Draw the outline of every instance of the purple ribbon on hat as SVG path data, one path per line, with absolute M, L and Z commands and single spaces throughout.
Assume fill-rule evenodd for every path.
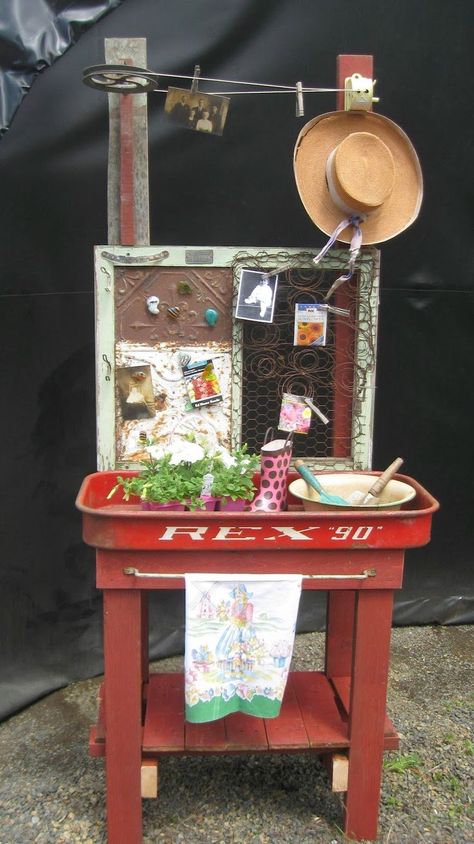
M 333 245 L 342 231 L 350 226 L 353 228 L 353 232 L 349 248 L 349 255 L 347 271 L 336 279 L 323 299 L 327 301 L 342 283 L 351 279 L 353 275 L 356 261 L 360 252 L 362 241 L 362 232 L 360 226 L 360 222 L 365 218 L 359 215 L 351 215 L 340 222 L 331 234 L 326 244 L 313 259 L 313 264 L 318 264 Z

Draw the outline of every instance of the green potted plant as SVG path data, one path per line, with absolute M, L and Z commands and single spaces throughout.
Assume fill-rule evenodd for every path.
M 249 453 L 246 443 L 242 447 L 235 449 L 230 455 L 222 450 L 221 455 L 217 455 L 213 467 L 214 481 L 212 487 L 213 494 L 217 497 L 219 502 L 217 506 L 217 510 L 242 510 L 254 497 L 256 490 L 253 478 L 260 464 L 260 455 Z
M 205 508 L 207 502 L 202 495 L 204 475 L 209 472 L 210 460 L 203 448 L 195 443 L 184 441 L 168 451 L 159 446 L 149 446 L 147 450 L 149 454 L 148 459 L 141 461 L 142 469 L 136 474 L 128 476 L 117 476 L 117 482 L 108 494 L 109 500 L 121 488 L 123 499 L 127 501 L 133 496 L 137 496 L 140 500 L 143 509 L 188 509 Z

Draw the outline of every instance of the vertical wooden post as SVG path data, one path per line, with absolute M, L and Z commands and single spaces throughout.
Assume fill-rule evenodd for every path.
M 331 679 L 338 677 L 350 677 L 352 666 L 352 653 L 355 599 L 355 591 L 335 590 L 328 592 L 327 603 L 325 674 Z
M 348 457 L 351 453 L 352 416 L 353 408 L 354 368 L 353 362 L 354 358 L 355 329 L 346 320 L 339 318 L 336 320 L 335 337 L 335 369 L 334 382 L 335 396 L 333 412 L 333 455 L 337 457 Z M 338 55 L 337 60 L 337 88 L 343 89 L 346 78 L 355 73 L 359 73 L 366 78 L 373 78 L 373 55 Z M 349 308 L 349 298 L 346 285 L 342 285 L 335 294 L 335 305 L 345 309 Z M 337 95 L 337 110 L 344 110 L 344 94 L 341 90 Z
M 350 739 L 348 785 L 346 804 L 345 833 L 349 838 L 373 840 L 377 839 L 377 832 L 384 743 L 384 731 L 393 599 L 393 592 L 389 590 L 359 590 L 356 599 L 351 695 L 349 721 L 349 735 Z
M 140 844 L 142 837 L 141 781 L 142 775 L 142 720 L 143 682 L 148 679 L 148 628 L 147 597 L 139 591 L 104 590 L 104 668 L 106 743 L 107 823 L 109 844 Z M 147 94 L 109 94 L 109 148 L 107 189 L 108 195 L 108 244 L 113 245 L 149 245 L 148 125 L 147 120 Z M 147 68 L 146 38 L 105 39 L 105 56 L 107 64 L 119 64 Z
M 109 94 L 109 150 L 108 183 L 108 244 L 150 245 L 149 220 L 148 140 L 147 94 Z M 105 40 L 105 61 L 110 64 L 128 64 L 138 67 L 146 68 L 146 38 L 112 38 Z
M 142 700 L 141 629 L 141 598 L 139 590 L 106 589 L 104 593 L 104 669 L 106 753 L 107 815 L 108 844 L 139 844 L 142 840 L 141 771 L 142 755 Z

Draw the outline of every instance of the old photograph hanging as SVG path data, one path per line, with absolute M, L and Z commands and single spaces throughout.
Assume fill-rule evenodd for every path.
M 226 97 L 196 92 L 184 89 L 169 87 L 165 103 L 165 113 L 173 123 L 182 127 L 210 134 L 222 135 L 226 120 L 229 107 L 230 99 Z
M 239 319 L 269 323 L 273 321 L 278 280 L 278 275 L 266 277 L 264 273 L 248 269 L 242 269 L 240 276 L 235 317 Z
M 151 418 L 155 416 L 155 404 L 150 367 L 147 363 L 143 365 L 122 367 L 117 369 L 117 382 L 122 416 L 124 420 L 141 419 Z

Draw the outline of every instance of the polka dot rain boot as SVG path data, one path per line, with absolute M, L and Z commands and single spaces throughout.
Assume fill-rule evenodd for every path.
M 276 512 L 287 509 L 287 475 L 292 454 L 293 438 L 293 432 L 289 433 L 286 440 L 274 438 L 273 429 L 268 429 L 265 438 L 261 451 L 261 472 L 260 489 L 250 506 L 250 512 Z

